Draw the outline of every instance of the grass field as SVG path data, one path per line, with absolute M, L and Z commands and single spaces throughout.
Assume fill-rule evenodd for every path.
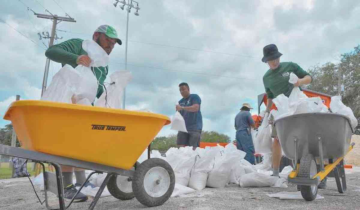
M 1 163 L 0 172 L 0 179 L 7 179 L 12 178 L 12 171 L 10 167 L 10 164 L 8 163 Z M 27 166 L 28 170 L 28 172 L 32 175 L 34 175 L 33 166 L 32 162 L 31 164 L 30 162 Z

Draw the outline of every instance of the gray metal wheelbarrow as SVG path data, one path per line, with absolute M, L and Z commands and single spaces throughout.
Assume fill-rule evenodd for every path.
M 338 190 L 342 194 L 346 189 L 346 180 L 343 160 L 346 154 L 353 149 L 354 144 L 350 144 L 353 131 L 349 120 L 346 116 L 330 113 L 305 113 L 286 117 L 276 120 L 274 123 L 283 152 L 289 158 L 293 160 L 294 169 L 288 177 L 288 181 L 292 183 L 297 184 L 303 198 L 307 201 L 311 201 L 315 199 L 317 195 L 318 187 L 319 183 L 328 176 L 335 177 Z

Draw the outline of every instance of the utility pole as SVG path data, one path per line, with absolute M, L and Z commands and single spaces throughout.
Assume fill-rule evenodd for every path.
M 134 14 L 134 15 L 139 16 L 138 10 L 139 11 L 140 9 L 139 4 L 140 3 L 134 0 L 122 0 L 124 1 L 115 0 L 114 7 L 118 7 L 117 6 L 119 3 L 123 5 L 119 7 L 123 10 L 125 9 L 125 6 L 127 6 L 126 13 L 127 11 L 127 21 L 126 30 L 125 55 L 125 70 L 127 71 L 127 60 L 128 42 L 128 37 L 129 19 L 129 13 L 130 13 L 132 8 L 134 8 L 136 10 Z M 126 88 L 124 88 L 123 101 L 123 109 L 125 109 L 126 95 Z M 136 7 L 135 5 L 136 3 Z
M 36 13 L 35 14 L 37 17 L 38 18 L 48 19 L 53 21 L 53 23 L 50 37 L 44 37 L 50 39 L 49 43 L 49 47 L 51 47 L 53 44 L 56 37 L 56 25 L 62 21 L 69 22 L 76 22 L 74 18 L 68 17 L 63 17 L 55 15 L 40 14 Z M 41 96 L 42 96 L 46 89 L 48 76 L 49 71 L 50 59 L 47 58 L 46 63 L 44 74 L 42 87 L 42 91 Z
M 41 32 L 43 33 L 38 33 L 39 39 L 39 40 L 46 39 L 51 39 L 51 37 L 49 33 L 50 32 Z M 58 40 L 64 38 L 62 37 L 58 37 L 58 36 L 56 33 L 55 36 L 54 40 Z

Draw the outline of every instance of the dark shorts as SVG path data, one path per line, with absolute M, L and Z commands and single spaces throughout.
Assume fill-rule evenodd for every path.
M 177 145 L 191 146 L 195 147 L 199 147 L 200 145 L 201 131 L 190 131 L 187 133 L 179 131 L 177 137 Z

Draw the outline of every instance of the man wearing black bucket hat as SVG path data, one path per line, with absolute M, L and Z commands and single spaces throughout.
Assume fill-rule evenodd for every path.
M 275 44 L 271 44 L 263 47 L 263 53 L 264 57 L 262 59 L 263 62 L 268 64 L 270 68 L 263 77 L 263 81 L 267 96 L 268 102 L 266 111 L 269 113 L 273 104 L 272 100 L 278 96 L 278 95 L 283 94 L 288 97 L 294 87 L 297 87 L 311 83 L 312 79 L 310 75 L 305 71 L 297 64 L 292 62 L 280 62 L 280 58 L 282 55 Z M 277 136 L 276 130 L 273 126 L 272 132 L 272 136 L 274 139 L 272 151 L 273 151 L 273 176 L 278 176 L 279 172 L 280 164 L 282 156 L 281 146 L 279 140 Z M 294 84 L 289 83 L 290 73 L 294 73 L 300 79 Z M 273 123 L 273 118 L 270 122 Z

